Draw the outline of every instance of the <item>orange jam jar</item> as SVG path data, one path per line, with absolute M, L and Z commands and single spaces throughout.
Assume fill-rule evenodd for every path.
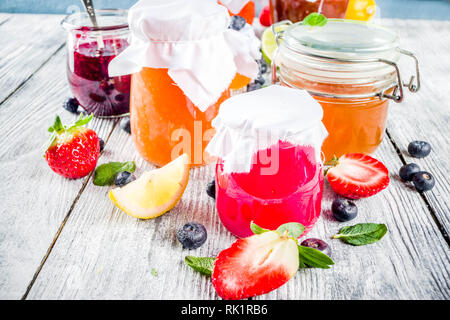
M 131 134 L 137 150 L 146 161 L 158 166 L 163 166 L 184 153 L 188 153 L 190 165 L 197 166 L 206 164 L 214 160 L 203 151 L 215 132 L 210 123 L 215 118 L 222 102 L 229 98 L 231 85 L 237 74 L 256 79 L 258 72 L 259 47 L 253 45 L 256 37 L 229 28 L 230 17 L 226 8 L 214 1 L 190 0 L 187 6 L 185 0 L 140 0 L 130 8 L 128 16 L 130 35 L 129 46 L 112 60 L 108 67 L 109 73 L 114 76 L 131 74 L 130 95 L 130 116 Z
M 284 32 L 276 34 L 278 46 L 272 66 L 272 80 L 286 86 L 307 90 L 322 105 L 324 113 L 323 122 L 329 134 L 322 147 L 326 161 L 350 152 L 373 153 L 384 138 L 389 101 L 402 102 L 404 95 L 404 86 L 408 87 L 411 92 L 416 92 L 420 86 L 418 62 L 413 54 L 399 47 L 399 37 L 393 32 L 378 25 L 349 20 L 329 19 L 324 27 L 305 26 L 300 23 L 291 24 Z M 417 73 L 405 85 L 402 81 L 398 63 L 403 55 L 413 57 Z
M 144 68 L 140 71 L 132 75 L 131 86 L 130 115 L 132 137 L 138 151 L 144 159 L 158 166 L 166 164 L 176 157 L 179 153 L 188 151 L 192 165 L 201 165 L 210 161 L 204 154 L 204 149 L 215 132 L 211 125 L 212 120 L 217 115 L 220 104 L 229 97 L 229 90 L 225 91 L 217 102 L 203 112 L 199 110 L 168 75 L 168 69 Z

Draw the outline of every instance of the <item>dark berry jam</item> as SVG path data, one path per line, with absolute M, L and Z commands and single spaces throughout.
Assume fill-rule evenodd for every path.
M 76 39 L 75 44 L 73 48 L 69 48 L 68 57 L 67 71 L 69 83 L 73 94 L 80 104 L 88 113 L 92 113 L 96 116 L 111 116 L 124 114 L 129 112 L 130 82 L 131 76 L 109 77 L 108 72 L 108 68 L 109 62 L 128 46 L 127 40 L 122 38 L 112 39 L 103 39 L 103 48 L 99 46 L 97 40 L 90 37 L 90 41 L 84 42 L 82 36 Z

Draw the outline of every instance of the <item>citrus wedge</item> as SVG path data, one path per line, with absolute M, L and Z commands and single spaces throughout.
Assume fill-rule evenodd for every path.
M 261 49 L 264 59 L 268 62 L 266 63 L 270 64 L 277 46 L 274 33 L 273 33 L 271 28 L 269 26 L 263 33 L 261 37 Z M 280 25 L 276 27 L 275 28 L 275 32 L 279 32 L 283 31 L 287 29 L 289 25 Z
M 158 217 L 173 208 L 181 198 L 188 183 L 189 175 L 189 158 L 187 154 L 183 154 L 163 167 L 150 171 L 145 172 L 136 180 L 120 188 L 112 189 L 109 193 L 109 197 L 117 207 L 129 215 L 141 219 L 148 219 Z
M 355 20 L 368 21 L 375 15 L 376 9 L 376 4 L 374 0 L 350 0 L 348 4 L 347 10 L 346 12 L 345 19 Z

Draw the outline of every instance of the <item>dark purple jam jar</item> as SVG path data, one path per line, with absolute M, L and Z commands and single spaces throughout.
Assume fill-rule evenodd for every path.
M 131 75 L 115 77 L 108 76 L 108 63 L 128 46 L 129 29 L 127 22 L 127 10 L 107 10 L 96 10 L 96 14 L 98 27 L 93 27 L 88 16 L 85 12 L 78 12 L 70 15 L 62 21 L 62 25 L 68 32 L 66 45 L 67 49 L 67 74 L 70 87 L 74 97 L 85 110 L 97 117 L 111 117 L 129 114 L 130 84 Z

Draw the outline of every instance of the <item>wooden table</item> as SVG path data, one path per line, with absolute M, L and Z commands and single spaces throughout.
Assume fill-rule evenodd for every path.
M 41 148 L 46 138 L 47 130 L 57 112 L 66 122 L 75 118 L 61 107 L 64 98 L 69 95 L 65 72 L 65 35 L 58 23 L 63 17 L 55 15 L 22 15 L 0 14 L 0 132 L 0 205 L 0 299 L 218 299 L 209 279 L 191 270 L 183 261 L 186 255 L 213 256 L 236 240 L 222 225 L 215 210 L 214 201 L 206 195 L 205 186 L 213 177 L 213 165 L 192 170 L 189 185 L 180 203 L 170 212 L 154 220 L 140 221 L 121 212 L 107 199 L 108 187 L 93 186 L 92 177 L 73 181 L 67 180 L 51 172 L 43 158 Z M 415 52 L 419 58 L 422 77 L 422 88 L 418 94 L 408 94 L 404 104 L 391 104 L 386 137 L 375 154 L 390 170 L 391 183 L 387 189 L 374 197 L 358 201 L 359 217 L 350 223 L 338 223 L 330 215 L 330 204 L 336 196 L 325 182 L 322 216 L 310 235 L 324 239 L 332 246 L 335 265 L 330 270 L 303 269 L 284 287 L 256 299 L 448 299 L 450 295 L 450 241 L 449 128 L 450 22 L 415 20 L 383 20 L 383 24 L 396 30 L 401 36 L 402 46 Z M 106 147 L 98 162 L 135 160 L 138 174 L 151 168 L 136 152 L 129 135 L 119 128 L 115 121 L 96 119 L 89 124 L 106 142 Z M 329 238 L 343 226 L 362 222 L 377 222 L 387 224 L 389 231 L 380 242 L 367 246 L 353 247 Z M 437 183 L 432 191 L 422 194 L 400 180 L 396 172 L 405 162 L 414 162 L 434 174 Z M 182 250 L 174 234 L 183 223 L 193 220 L 203 223 L 208 231 L 208 241 L 199 249 L 192 251 Z M 405 151 L 409 142 L 417 139 L 429 141 L 433 147 L 431 155 L 422 160 L 410 158 Z M 407 76 L 413 71 L 411 61 L 406 60 L 401 72 Z M 151 273 L 154 267 L 158 272 L 157 277 Z

